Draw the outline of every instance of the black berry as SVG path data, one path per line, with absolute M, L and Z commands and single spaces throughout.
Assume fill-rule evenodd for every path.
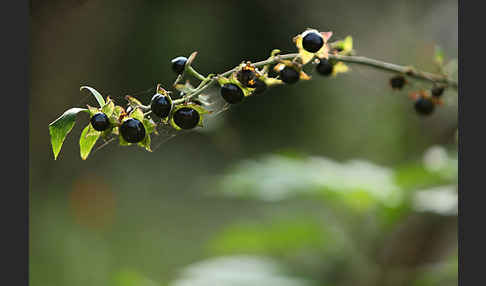
M 279 74 L 282 81 L 288 84 L 291 84 L 296 83 L 299 79 L 300 75 L 298 71 L 291 67 L 287 66 L 281 70 Z
M 256 77 L 255 72 L 249 69 L 241 69 L 237 74 L 237 78 L 240 83 L 246 87 L 255 87 L 252 85 L 254 85 L 253 81 L 254 81 Z
M 145 128 L 142 123 L 138 120 L 133 118 L 128 118 L 130 119 L 125 120 L 119 128 L 120 133 L 125 141 L 129 142 L 130 143 L 137 143 L 141 141 L 145 138 L 146 133 Z
M 257 79 L 256 78 L 254 86 L 255 90 L 252 93 L 256 95 L 261 94 L 266 91 L 267 87 L 266 83 L 264 81 Z
M 402 89 L 406 82 L 406 80 L 404 76 L 400 75 L 396 75 L 390 79 L 390 84 L 393 89 L 397 89 L 398 90 Z
M 168 116 L 170 112 L 172 106 L 170 98 L 168 96 L 160 94 L 155 94 L 152 99 L 151 102 L 151 109 L 153 113 L 162 118 L 164 118 Z
M 437 86 L 433 88 L 432 87 L 431 93 L 434 97 L 438 97 L 442 96 L 443 93 L 445 89 L 443 86 Z
M 434 103 L 430 99 L 421 97 L 415 103 L 414 107 L 417 113 L 421 115 L 429 115 L 433 112 L 435 107 Z
M 173 119 L 176 125 L 182 129 L 191 129 L 195 127 L 196 127 L 199 122 L 200 118 L 199 114 L 195 109 L 187 107 L 183 107 L 179 109 L 173 114 Z
M 221 88 L 221 94 L 225 101 L 231 104 L 235 104 L 240 102 L 244 99 L 244 94 L 240 87 L 238 85 L 231 83 L 225 83 Z
M 279 73 L 274 69 L 276 65 L 272 65 L 274 66 L 270 66 L 272 67 L 269 69 L 267 77 L 272 78 L 277 78 L 279 75 Z
M 321 59 L 316 67 L 317 72 L 322 75 L 327 76 L 331 75 L 333 71 L 334 67 L 334 66 L 331 62 L 326 59 Z
M 183 70 L 184 72 L 186 61 L 187 63 L 187 58 L 181 56 L 176 58 L 175 58 L 171 61 L 172 65 L 172 70 L 177 74 L 182 74 Z
M 312 31 L 313 32 L 309 32 L 303 36 L 302 43 L 304 49 L 309 52 L 314 53 L 318 51 L 323 47 L 324 41 L 322 35 L 321 35 L 316 32 Z
M 110 124 L 109 119 L 107 115 L 101 112 L 95 114 L 91 117 L 90 122 L 93 128 L 98 131 L 103 131 L 109 128 Z

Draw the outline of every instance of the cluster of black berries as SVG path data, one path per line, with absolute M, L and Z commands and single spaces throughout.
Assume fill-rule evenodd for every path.
M 263 93 L 267 88 L 267 86 L 265 82 L 259 78 L 258 73 L 255 67 L 248 63 L 236 72 L 236 77 L 239 83 L 243 86 L 247 88 L 254 88 L 252 95 L 258 95 Z M 243 90 L 237 84 L 233 83 L 226 83 L 221 86 L 220 93 L 222 97 L 227 103 L 234 104 L 242 102 L 245 96 Z
M 320 50 L 324 44 L 324 41 L 322 35 L 314 31 L 310 31 L 303 34 L 302 43 L 304 49 L 309 52 L 314 53 Z M 325 76 L 329 76 L 333 74 L 334 66 L 336 63 L 336 61 L 325 59 L 320 59 L 316 67 L 316 71 L 321 75 Z
M 127 142 L 132 143 L 137 143 L 141 141 L 145 138 L 146 131 L 144 125 L 139 120 L 132 118 L 128 118 L 122 122 L 122 123 L 119 127 L 119 131 L 122 136 Z M 111 128 L 111 124 L 107 115 L 101 112 L 95 114 L 91 117 L 90 122 L 92 126 L 95 130 L 103 132 Z
M 191 129 L 196 127 L 199 122 L 200 116 L 198 111 L 190 107 L 183 107 L 176 110 L 172 115 L 175 124 L 182 129 Z M 154 114 L 161 118 L 166 118 L 170 115 L 172 108 L 172 104 L 171 100 L 167 95 L 159 94 L 155 94 L 151 101 L 151 109 Z
M 430 90 L 431 96 L 424 92 L 413 93 L 413 97 L 415 101 L 414 104 L 414 108 L 418 114 L 426 116 L 431 114 L 435 111 L 435 106 L 440 103 L 440 98 L 445 90 L 445 86 L 435 86 Z M 395 75 L 390 80 L 390 84 L 393 90 L 401 90 L 407 83 L 406 78 L 402 75 Z
M 439 99 L 442 95 L 445 89 L 443 86 L 434 86 L 431 91 L 431 96 L 427 96 L 423 95 L 418 98 L 415 102 L 414 107 L 417 113 L 421 115 L 428 115 L 432 114 L 434 110 L 436 105 L 440 103 L 440 99 Z

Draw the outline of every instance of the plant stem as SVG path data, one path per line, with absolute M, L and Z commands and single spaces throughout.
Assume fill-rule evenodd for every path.
M 395 73 L 398 73 L 416 79 L 430 82 L 444 84 L 456 90 L 458 89 L 458 83 L 444 75 L 431 73 L 418 70 L 410 66 L 402 66 L 361 56 L 349 56 L 329 54 L 329 59 L 332 59 L 343 62 L 367 66 Z M 193 92 L 178 100 L 174 100 L 173 104 L 179 104 L 187 101 L 200 94 L 211 86 L 217 81 L 217 77 L 225 77 L 230 75 L 237 70 L 238 66 L 210 79 L 203 76 L 198 73 L 190 66 L 186 69 L 194 76 L 203 81 Z M 280 60 L 289 59 L 293 59 L 299 55 L 298 53 L 289 53 L 291 54 L 278 55 L 263 61 L 253 63 L 254 67 L 259 67 L 279 62 Z
M 207 78 L 197 72 L 193 67 L 189 65 L 186 69 L 187 72 L 196 78 L 202 81 L 206 79 Z
M 373 59 L 368 58 L 360 56 L 329 55 L 329 58 L 344 62 L 364 65 L 380 69 L 397 73 L 401 73 L 405 75 L 416 79 L 428 81 L 435 83 L 439 83 L 444 84 L 457 90 L 458 86 L 457 82 L 448 78 L 443 75 L 437 74 L 421 71 L 409 66 L 402 66 Z

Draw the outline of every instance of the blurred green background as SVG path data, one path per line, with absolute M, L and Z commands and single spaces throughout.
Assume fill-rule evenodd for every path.
M 309 27 L 334 32 L 334 41 L 352 34 L 358 54 L 401 64 L 410 64 L 435 72 L 433 57 L 435 44 L 441 45 L 447 58 L 457 58 L 457 1 L 248 1 L 233 1 L 31 0 L 30 173 L 30 284 L 55 286 L 244 285 L 457 285 L 457 94 L 445 93 L 446 103 L 428 118 L 416 116 L 406 91 L 394 92 L 388 86 L 389 74 L 364 67 L 352 66 L 352 72 L 330 79 L 314 75 L 314 80 L 268 90 L 265 95 L 248 99 L 217 119 L 210 128 L 176 137 L 152 153 L 136 148 L 123 148 L 113 144 L 95 153 L 86 161 L 80 160 L 77 139 L 88 118 L 82 117 L 66 140 L 58 161 L 53 161 L 47 125 L 70 107 L 95 103 L 86 92 L 79 92 L 80 85 L 90 85 L 124 105 L 123 96 L 153 88 L 158 82 L 168 88 L 175 78 L 168 63 L 172 58 L 199 51 L 194 67 L 204 74 L 226 71 L 244 60 L 263 60 L 276 47 L 287 53 L 295 51 L 291 38 Z M 141 92 L 137 97 L 147 104 L 153 93 Z

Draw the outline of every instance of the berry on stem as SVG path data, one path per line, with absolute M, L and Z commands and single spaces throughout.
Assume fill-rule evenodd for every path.
M 444 86 L 436 86 L 432 88 L 431 92 L 432 96 L 437 97 L 441 97 L 445 89 Z
M 267 87 L 266 83 L 263 81 L 259 79 L 256 79 L 255 82 L 256 83 L 252 86 L 256 89 L 253 92 L 253 94 L 257 95 L 261 94 L 266 91 Z
M 279 74 L 282 81 L 288 84 L 292 84 L 297 82 L 298 81 L 300 76 L 299 72 L 295 69 L 289 66 L 285 66 L 280 72 Z
M 250 69 L 241 69 L 237 74 L 236 76 L 238 80 L 243 86 L 248 87 L 253 87 L 254 83 L 253 82 L 256 76 L 254 71 Z
M 160 94 L 156 94 L 152 97 L 151 102 L 151 108 L 152 112 L 161 118 L 165 118 L 169 115 L 172 105 L 170 98 L 168 96 Z
M 186 61 L 187 63 L 187 58 L 185 57 L 180 56 L 175 58 L 171 61 L 172 65 L 172 70 L 177 74 L 182 74 L 183 70 L 184 72 Z
M 183 107 L 179 109 L 173 114 L 173 120 L 176 125 L 182 129 L 191 129 L 197 126 L 199 122 L 200 118 L 198 111 L 192 108 L 187 107 Z
M 240 102 L 244 99 L 244 94 L 240 87 L 238 85 L 231 83 L 227 83 L 222 86 L 220 91 L 221 95 L 225 101 L 231 104 L 235 104 Z
M 90 122 L 93 128 L 98 131 L 104 131 L 109 128 L 110 124 L 109 119 L 107 115 L 101 112 L 95 114 L 91 117 Z
M 302 45 L 305 50 L 309 52 L 314 53 L 320 50 L 324 44 L 324 40 L 321 34 L 317 33 L 318 32 L 311 30 L 313 31 L 304 32 L 302 40 Z
M 129 118 L 124 121 L 119 128 L 120 133 L 124 140 L 130 143 L 137 143 L 142 141 L 145 137 L 146 133 L 144 125 L 137 119 L 133 118 Z
M 406 80 L 404 76 L 402 75 L 396 75 L 390 79 L 390 84 L 392 88 L 392 89 L 401 90 L 406 83 Z
M 414 107 L 417 113 L 421 115 L 428 115 L 432 114 L 435 108 L 435 103 L 434 105 L 433 101 L 428 98 L 421 97 L 415 101 Z
M 333 63 L 326 59 L 321 59 L 316 67 L 317 72 L 321 75 L 326 76 L 332 75 L 331 74 L 333 73 L 334 65 Z

